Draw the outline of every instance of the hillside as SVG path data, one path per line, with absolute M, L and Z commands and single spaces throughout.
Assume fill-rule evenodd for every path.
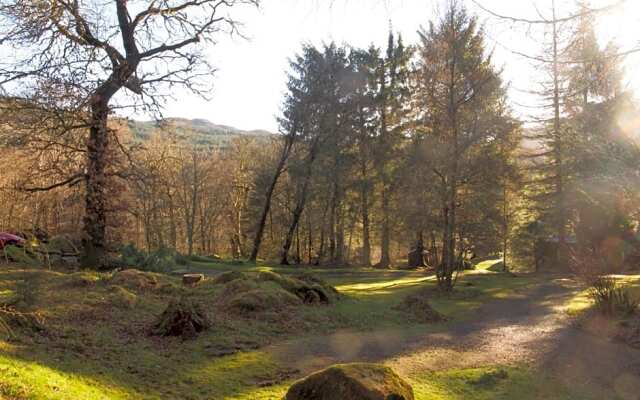
M 267 138 L 274 134 L 265 130 L 255 130 L 247 131 L 228 126 L 215 124 L 205 119 L 195 119 L 191 120 L 182 118 L 168 118 L 160 121 L 140 121 L 130 120 L 126 122 L 136 138 L 143 141 L 149 139 L 153 134 L 172 135 L 179 137 L 187 137 L 196 144 L 209 145 L 223 145 L 234 138 L 241 137 Z

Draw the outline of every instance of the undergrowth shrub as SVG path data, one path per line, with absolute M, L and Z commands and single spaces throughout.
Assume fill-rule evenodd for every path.
M 181 266 L 185 266 L 189 263 L 189 259 L 185 256 L 179 253 L 180 252 L 175 252 L 174 259 L 174 260 L 176 264 Z
M 11 261 L 25 265 L 35 267 L 39 266 L 40 262 L 34 254 L 24 247 L 20 247 L 13 245 L 9 245 L 3 248 L 5 257 Z
M 119 263 L 122 268 L 134 267 L 142 271 L 166 273 L 176 270 L 176 266 L 187 266 L 192 259 L 184 255 L 173 249 L 167 248 L 161 248 L 151 252 L 148 254 L 138 249 L 132 244 L 128 244 L 120 247 Z
M 610 315 L 618 315 L 616 314 L 628 315 L 633 314 L 637 309 L 640 303 L 638 299 L 634 298 L 628 290 L 619 286 L 615 279 L 610 277 L 600 277 L 595 280 L 592 285 L 590 291 L 590 297 L 594 300 L 596 309 L 605 314 Z
M 136 248 L 133 244 L 129 243 L 121 247 L 119 252 L 120 254 L 120 261 L 126 266 L 137 266 L 143 264 L 147 256 L 144 252 Z
M 178 253 L 174 250 L 166 248 L 161 248 L 150 253 L 143 262 L 136 267 L 144 271 L 168 273 L 175 269 L 175 268 L 178 263 L 176 260 Z

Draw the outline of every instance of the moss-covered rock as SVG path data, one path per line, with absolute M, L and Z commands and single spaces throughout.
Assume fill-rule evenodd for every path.
M 307 377 L 295 383 L 287 392 L 285 400 L 414 400 L 414 395 L 411 386 L 388 367 L 375 364 L 356 363 L 335 365 Z

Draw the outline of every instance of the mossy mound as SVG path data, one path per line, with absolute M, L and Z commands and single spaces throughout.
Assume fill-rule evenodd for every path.
M 66 281 L 67 284 L 71 287 L 90 287 L 94 286 L 102 280 L 99 274 L 90 272 L 77 272 L 68 275 Z
M 295 383 L 287 392 L 284 400 L 333 400 L 337 399 L 346 400 L 414 400 L 413 390 L 409 384 L 401 378 L 390 368 L 382 365 L 361 363 L 335 365 L 315 373 Z
M 159 286 L 159 280 L 155 274 L 132 269 L 126 269 L 128 270 L 119 271 L 114 274 L 110 280 L 111 284 L 127 288 L 131 290 L 140 291 L 157 289 Z
M 256 280 L 263 282 L 273 282 L 277 284 L 285 290 L 301 299 L 306 304 L 329 304 L 335 302 L 339 297 L 337 290 L 321 280 L 310 275 L 300 275 L 293 277 L 284 276 L 270 271 L 262 271 L 257 274 Z
M 401 303 L 393 308 L 404 313 L 408 316 L 411 321 L 421 323 L 433 323 L 445 321 L 446 319 L 443 315 L 431 307 L 429 303 L 429 295 L 430 291 L 423 290 L 416 293 L 406 296 Z
M 236 279 L 225 284 L 219 296 L 223 301 L 232 297 L 236 295 L 260 288 L 258 282 L 252 279 Z
M 126 309 L 134 309 L 138 302 L 138 296 L 126 289 L 120 286 L 113 286 L 110 288 L 110 292 L 109 299 L 110 303 L 119 308 Z
M 229 271 L 221 274 L 215 277 L 212 281 L 215 284 L 225 284 L 232 281 L 239 279 L 247 279 L 247 275 L 242 272 L 238 271 Z
M 301 305 L 302 301 L 297 297 L 273 283 L 264 283 L 253 289 L 237 293 L 224 301 L 224 305 L 225 309 L 233 311 L 253 313 L 253 312 L 276 311 L 280 311 L 292 306 Z
M 215 278 L 213 282 L 225 284 L 217 296 L 218 302 L 225 310 L 237 311 L 245 313 L 250 312 L 279 311 L 292 306 L 330 304 L 339 298 L 338 292 L 332 287 L 320 280 L 309 276 L 304 276 L 300 279 L 281 275 L 270 271 L 263 271 L 256 273 L 245 273 L 233 271 L 221 275 Z
M 204 312 L 199 305 L 191 299 L 183 298 L 171 301 L 165 310 L 160 316 L 152 328 L 151 334 L 157 336 L 170 336 L 181 337 L 184 339 L 194 338 L 199 333 L 209 328 L 210 323 Z

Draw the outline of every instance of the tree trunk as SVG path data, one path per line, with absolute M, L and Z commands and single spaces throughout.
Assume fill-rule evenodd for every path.
M 503 190 L 503 241 L 502 245 L 503 249 L 503 271 L 506 272 L 508 271 L 507 256 L 508 246 L 509 224 L 508 195 L 508 191 L 506 179 L 505 179 Z
M 370 231 L 369 208 L 367 191 L 366 187 L 363 183 L 362 194 L 361 193 L 362 201 L 362 224 L 363 228 L 362 232 L 363 238 L 362 257 L 361 262 L 364 267 L 369 267 L 371 264 L 371 254 Z
M 307 213 L 307 255 L 308 265 L 312 265 L 312 258 L 313 240 L 313 236 L 312 232 L 313 232 L 311 220 L 311 213 Z
M 380 268 L 387 268 L 391 265 L 390 248 L 390 236 L 389 205 L 389 196 L 388 189 L 383 182 L 382 197 L 382 209 L 381 244 L 381 257 L 380 261 L 377 266 Z
M 296 242 L 296 248 L 295 261 L 296 265 L 300 265 L 301 263 L 301 259 L 300 240 L 300 223 L 296 228 L 295 238 Z
M 449 237 L 450 233 L 449 214 L 449 211 L 447 203 L 445 202 L 442 210 L 443 222 L 443 226 L 442 249 L 441 262 L 437 266 L 437 274 L 438 284 L 440 288 L 444 288 L 446 284 L 445 280 L 446 280 L 447 269 L 449 257 L 449 251 L 450 241 Z
M 564 157 L 563 150 L 563 144 L 561 132 L 560 97 L 560 82 L 558 38 L 555 1 L 552 1 L 552 7 L 553 19 L 552 23 L 553 45 L 552 51 L 553 61 L 553 97 L 554 119 L 554 145 L 556 176 L 557 216 L 557 228 L 559 239 L 558 254 L 557 261 L 561 266 L 566 263 L 568 256 L 568 251 L 566 243 L 566 230 L 567 214 L 565 202 L 564 183 L 564 174 L 563 161 Z
M 311 178 L 312 170 L 312 165 L 315 155 L 311 159 L 307 171 L 302 188 L 299 194 L 299 198 L 297 199 L 296 208 L 294 209 L 292 222 L 286 235 L 280 262 L 283 265 L 289 265 L 288 256 L 293 240 L 293 237 L 298 225 L 306 203 L 307 193 Z
M 107 102 L 98 100 L 91 103 L 91 112 L 92 124 L 89 131 L 89 138 L 87 144 L 87 163 L 85 208 L 83 250 L 82 264 L 87 267 L 102 269 L 108 267 L 106 235 L 106 221 L 107 217 L 106 194 L 107 186 L 106 167 L 109 137 L 107 125 L 109 110 Z
M 334 190 L 332 194 L 331 203 L 330 217 L 329 228 L 330 235 L 329 240 L 329 259 L 331 264 L 335 264 L 336 258 L 336 238 L 337 234 L 336 223 L 336 202 L 335 183 L 334 186 Z
M 331 219 L 332 233 L 330 245 L 331 253 L 331 260 L 332 264 L 337 265 L 342 263 L 344 256 L 343 252 L 344 244 L 344 225 L 342 209 L 342 198 L 340 190 L 340 183 L 337 177 L 340 173 L 336 173 L 336 177 L 333 184 Z M 338 171 L 338 166 L 336 165 L 336 171 Z
M 344 263 L 345 233 L 344 215 L 343 208 L 341 202 L 337 206 L 336 214 L 337 218 L 336 227 L 336 255 L 334 263 L 338 265 Z
M 289 265 L 288 256 L 291 246 L 293 242 L 294 234 L 296 230 L 300 220 L 301 215 L 304 209 L 305 201 L 300 199 L 294 211 L 293 216 L 292 222 L 287 233 L 283 247 L 280 264 L 285 265 Z
M 450 242 L 448 246 L 449 256 L 447 266 L 446 287 L 447 291 L 453 289 L 453 274 L 455 270 L 455 254 L 456 240 L 455 236 L 456 228 L 457 195 L 457 186 L 454 178 L 452 185 L 449 206 L 449 228 L 450 232 L 449 237 Z
M 270 213 L 272 197 L 280 177 L 283 171 L 289 156 L 295 137 L 295 127 L 292 132 L 285 138 L 284 146 L 273 177 L 270 183 L 265 197 L 265 201 L 256 230 L 253 246 L 249 261 L 256 262 L 261 245 L 267 218 Z
M 168 190 L 167 196 L 169 203 L 169 244 L 171 248 L 176 249 L 177 247 L 178 234 L 177 229 L 178 222 L 176 220 L 176 215 L 173 197 Z M 159 233 L 163 228 L 161 224 L 158 228 Z M 164 246 L 164 241 L 162 240 L 160 241 L 162 242 L 161 246 Z
M 296 207 L 293 213 L 293 219 L 288 232 L 286 236 L 281 257 L 281 265 L 288 265 L 288 254 L 293 241 L 293 235 L 298 225 L 306 204 L 308 189 L 311 181 L 313 170 L 313 165 L 316 158 L 320 141 L 320 137 L 316 137 L 311 145 L 309 152 L 309 158 L 307 162 L 305 175 L 303 184 L 296 200 Z
M 439 281 L 441 288 L 447 291 L 453 290 L 453 275 L 455 268 L 456 221 L 458 173 L 458 166 L 460 154 L 458 131 L 458 123 L 456 91 L 456 56 L 452 55 L 449 65 L 449 69 L 450 79 L 448 83 L 449 101 L 447 112 L 451 130 L 450 147 L 451 152 L 448 154 L 450 161 L 447 173 L 446 185 L 445 224 L 445 228 L 443 248 L 443 271 L 444 275 Z M 450 13 L 451 26 L 455 26 L 454 13 Z M 454 41 L 456 33 L 454 29 Z
M 189 208 L 187 208 L 187 212 L 191 211 L 188 216 L 187 227 L 187 234 L 188 254 L 189 256 L 193 255 L 193 250 L 194 238 L 196 215 L 198 203 L 198 195 L 199 190 L 198 186 L 197 163 L 196 155 L 193 153 L 193 176 L 191 198 L 191 203 Z
M 329 207 L 329 203 L 327 202 L 323 211 L 321 222 L 321 229 L 319 241 L 319 248 L 318 253 L 317 264 L 320 265 L 324 259 L 325 252 L 326 248 L 326 239 L 325 241 L 326 233 L 326 217 Z

